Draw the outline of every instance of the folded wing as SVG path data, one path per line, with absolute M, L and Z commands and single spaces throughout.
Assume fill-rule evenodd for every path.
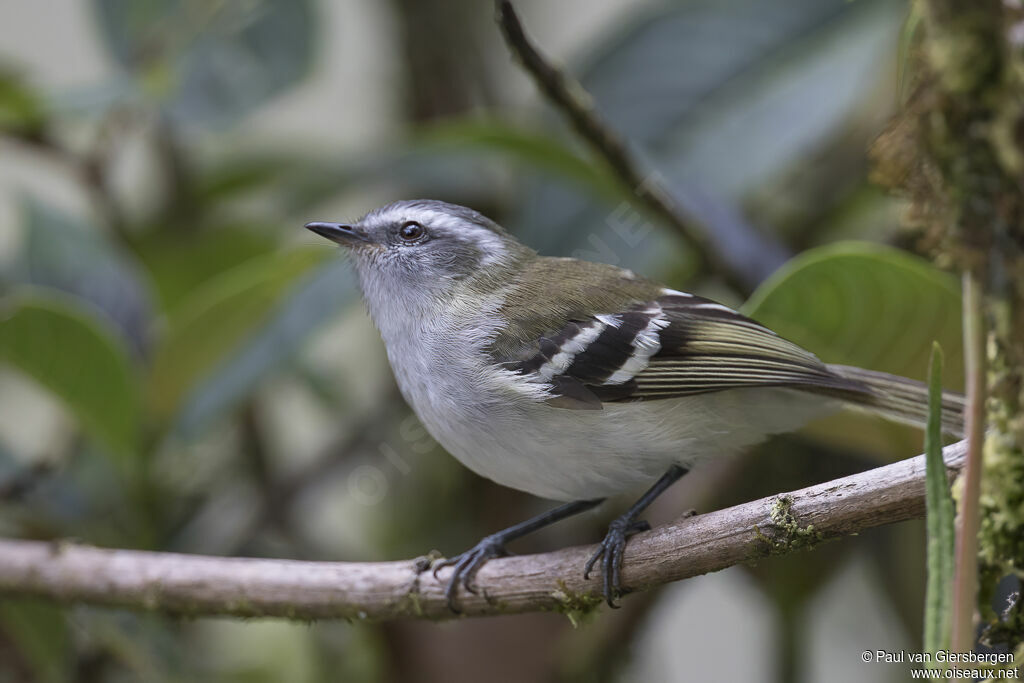
M 810 353 L 729 308 L 703 298 L 664 289 L 651 301 L 634 303 L 622 311 L 612 311 L 567 321 L 554 332 L 539 338 L 504 366 L 513 371 L 550 386 L 553 405 L 579 409 L 599 409 L 602 403 L 667 399 L 740 388 L 767 387 L 789 387 L 845 397 L 872 393 L 865 384 L 837 374 Z

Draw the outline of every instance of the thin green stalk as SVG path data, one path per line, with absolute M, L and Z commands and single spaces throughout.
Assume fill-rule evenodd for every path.
M 950 636 L 955 533 L 954 506 L 942 452 L 942 385 L 943 355 L 939 344 L 934 342 L 929 367 L 929 409 L 925 440 L 926 478 L 927 582 L 924 623 L 924 648 L 927 653 L 949 648 Z

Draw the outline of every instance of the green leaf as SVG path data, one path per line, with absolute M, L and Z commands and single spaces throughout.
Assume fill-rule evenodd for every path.
M 158 102 L 178 121 L 211 125 L 226 125 L 247 114 L 306 74 L 312 62 L 315 17 L 311 0 L 252 0 L 248 2 L 193 2 L 184 7 L 176 0 L 93 0 L 101 33 L 115 60 L 134 75 L 140 89 Z
M 950 637 L 954 567 L 954 506 L 942 453 L 942 381 L 943 355 L 939 343 L 934 343 L 929 372 L 929 415 L 925 438 L 926 476 L 927 578 L 924 625 L 924 650 L 932 653 L 949 647 Z
M 29 294 L 7 301 L 0 316 L 0 361 L 8 363 L 33 378 L 60 398 L 78 419 L 85 430 L 119 456 L 129 456 L 136 446 L 140 423 L 137 379 L 125 350 L 100 320 L 68 301 L 41 294 Z
M 21 211 L 25 235 L 16 264 L 15 279 L 24 283 L 55 289 L 72 294 L 94 306 L 112 322 L 130 348 L 139 355 L 143 355 L 151 322 L 151 296 L 149 282 L 131 253 L 119 248 L 104 237 L 103 232 L 79 216 L 66 213 L 30 196 L 21 201 Z
M 247 395 L 263 377 L 292 358 L 313 331 L 330 320 L 333 314 L 351 301 L 356 291 L 352 270 L 341 258 L 320 267 L 291 291 L 265 322 L 252 331 L 238 349 L 223 360 L 189 394 L 177 416 L 175 430 L 186 437 L 196 434 Z
M 249 227 L 233 226 L 208 226 L 201 230 L 187 231 L 161 229 L 148 231 L 137 239 L 133 247 L 151 275 L 164 312 L 172 312 L 200 286 L 221 274 L 256 257 L 270 253 L 275 247 L 274 241 Z
M 68 631 L 64 611 L 59 607 L 32 600 L 20 599 L 6 599 L 0 602 L 0 639 L 7 641 L 6 646 L 15 648 L 15 659 L 23 660 L 31 668 L 34 676 L 31 680 L 60 682 L 70 680 L 70 649 L 71 641 Z M 10 672 L 5 666 L 1 671 Z
M 579 155 L 557 139 L 545 134 L 510 125 L 499 120 L 472 118 L 463 120 L 450 120 L 430 125 L 421 131 L 418 141 L 426 151 L 465 150 L 473 151 L 488 150 L 498 152 L 534 168 L 548 171 L 556 175 L 573 181 L 601 197 L 622 198 L 625 194 L 618 183 L 602 165 Z
M 206 375 L 250 338 L 255 330 L 266 322 L 300 280 L 336 252 L 323 248 L 306 248 L 272 254 L 254 259 L 214 278 L 193 292 L 170 317 L 165 337 L 158 346 L 149 383 L 149 404 L 159 420 L 169 420 L 181 409 L 184 399 L 204 379 Z
M 740 310 L 790 340 L 815 353 L 825 362 L 853 365 L 917 379 L 925 378 L 932 341 L 936 340 L 946 349 L 953 372 L 948 373 L 947 386 L 952 389 L 962 388 L 960 297 L 957 280 L 925 261 L 894 248 L 869 243 L 845 242 L 809 250 L 790 261 L 759 287 Z M 821 434 L 876 452 L 903 453 L 920 445 L 912 429 L 868 418 L 844 416 L 819 425 Z
M 24 82 L 18 75 L 4 66 L 0 66 L 0 131 L 30 138 L 40 136 L 46 123 L 46 106 L 42 98 L 28 86 Z
M 937 340 L 948 351 L 953 368 L 961 365 L 960 292 L 956 280 L 925 261 L 895 248 L 864 242 L 843 242 L 806 251 L 786 264 L 756 290 L 742 308 L 742 312 L 817 354 L 824 362 L 849 364 L 916 378 L 925 378 L 932 341 Z M 962 386 L 962 374 L 951 378 L 953 387 Z
M 240 197 L 246 197 L 256 192 L 272 191 L 280 184 L 287 181 L 290 175 L 299 167 L 312 165 L 309 161 L 298 155 L 281 151 L 263 151 L 257 152 L 246 151 L 208 165 L 196 179 L 196 196 L 199 201 L 207 205 L 215 205 Z

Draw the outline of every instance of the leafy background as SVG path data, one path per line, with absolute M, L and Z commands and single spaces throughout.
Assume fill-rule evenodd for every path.
M 897 103 L 906 5 L 896 0 L 620 0 L 518 3 L 539 44 L 579 75 L 602 111 L 683 205 L 712 229 L 716 243 L 749 277 L 754 292 L 732 290 L 698 263 L 673 234 L 624 204 L 625 193 L 546 107 L 508 58 L 485 3 L 468 0 L 173 2 L 169 0 L 62 2 L 0 7 L 0 534 L 212 554 L 359 560 L 412 557 L 437 548 L 451 555 L 545 504 L 474 477 L 434 444 L 399 397 L 345 261 L 300 228 L 305 221 L 353 218 L 374 206 L 400 197 L 429 196 L 475 206 L 542 251 L 614 262 L 739 307 L 829 360 L 923 378 L 932 339 L 946 349 L 947 386 L 959 387 L 959 296 L 956 281 L 914 256 L 897 227 L 899 206 L 868 184 L 865 150 Z M 8 599 L 0 600 L 0 680 L 479 680 L 499 669 L 506 680 L 903 680 L 904 669 L 859 663 L 862 649 L 919 648 L 923 590 L 923 524 L 907 523 L 827 545 L 807 555 L 773 559 L 633 597 L 579 629 L 552 614 L 443 625 L 250 622 L 190 619 Z M 657 503 L 652 519 L 716 507 L 819 481 L 920 452 L 920 432 L 845 414 L 771 442 L 742 459 L 707 464 Z M 522 552 L 595 540 L 616 504 L 598 513 L 519 543 Z

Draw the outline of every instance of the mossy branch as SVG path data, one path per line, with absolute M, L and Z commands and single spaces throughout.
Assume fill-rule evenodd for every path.
M 443 589 L 452 570 L 444 569 L 435 581 L 425 559 L 379 563 L 325 562 L 215 557 L 99 548 L 64 542 L 0 540 L 0 595 L 43 598 L 62 603 L 86 603 L 197 616 L 276 617 L 301 620 L 333 618 L 379 620 L 402 618 L 450 618 Z M 629 590 L 641 590 L 749 562 L 768 555 L 792 552 L 826 539 L 853 534 L 868 528 L 924 516 L 925 460 L 920 456 L 847 477 L 698 516 L 686 517 L 631 539 L 626 551 L 622 582 Z M 583 580 L 582 568 L 593 547 L 576 547 L 549 553 L 496 559 L 485 565 L 478 575 L 479 595 L 459 594 L 463 615 L 475 616 L 557 610 L 577 618 L 600 603 L 598 579 Z M 943 450 L 948 469 L 959 472 L 966 452 L 962 441 Z
M 973 608 L 966 603 L 976 595 L 978 612 L 1010 650 L 1024 642 L 1024 631 L 996 616 L 991 603 L 1001 578 L 1008 574 L 1024 577 L 1024 399 L 1024 116 L 1024 54 L 1019 34 L 1024 16 L 1020 4 L 995 0 L 914 0 L 910 5 L 916 27 L 913 50 L 908 51 L 906 69 L 913 83 L 905 106 L 873 147 L 876 180 L 909 199 L 906 221 L 914 242 L 940 265 L 968 273 L 973 304 L 967 308 L 965 356 L 974 367 L 968 371 L 969 421 L 979 446 L 984 421 L 984 445 L 972 461 L 981 465 L 966 477 L 959 513 L 964 533 L 958 550 L 953 647 L 957 651 L 974 643 Z M 976 546 L 976 557 L 967 557 Z

